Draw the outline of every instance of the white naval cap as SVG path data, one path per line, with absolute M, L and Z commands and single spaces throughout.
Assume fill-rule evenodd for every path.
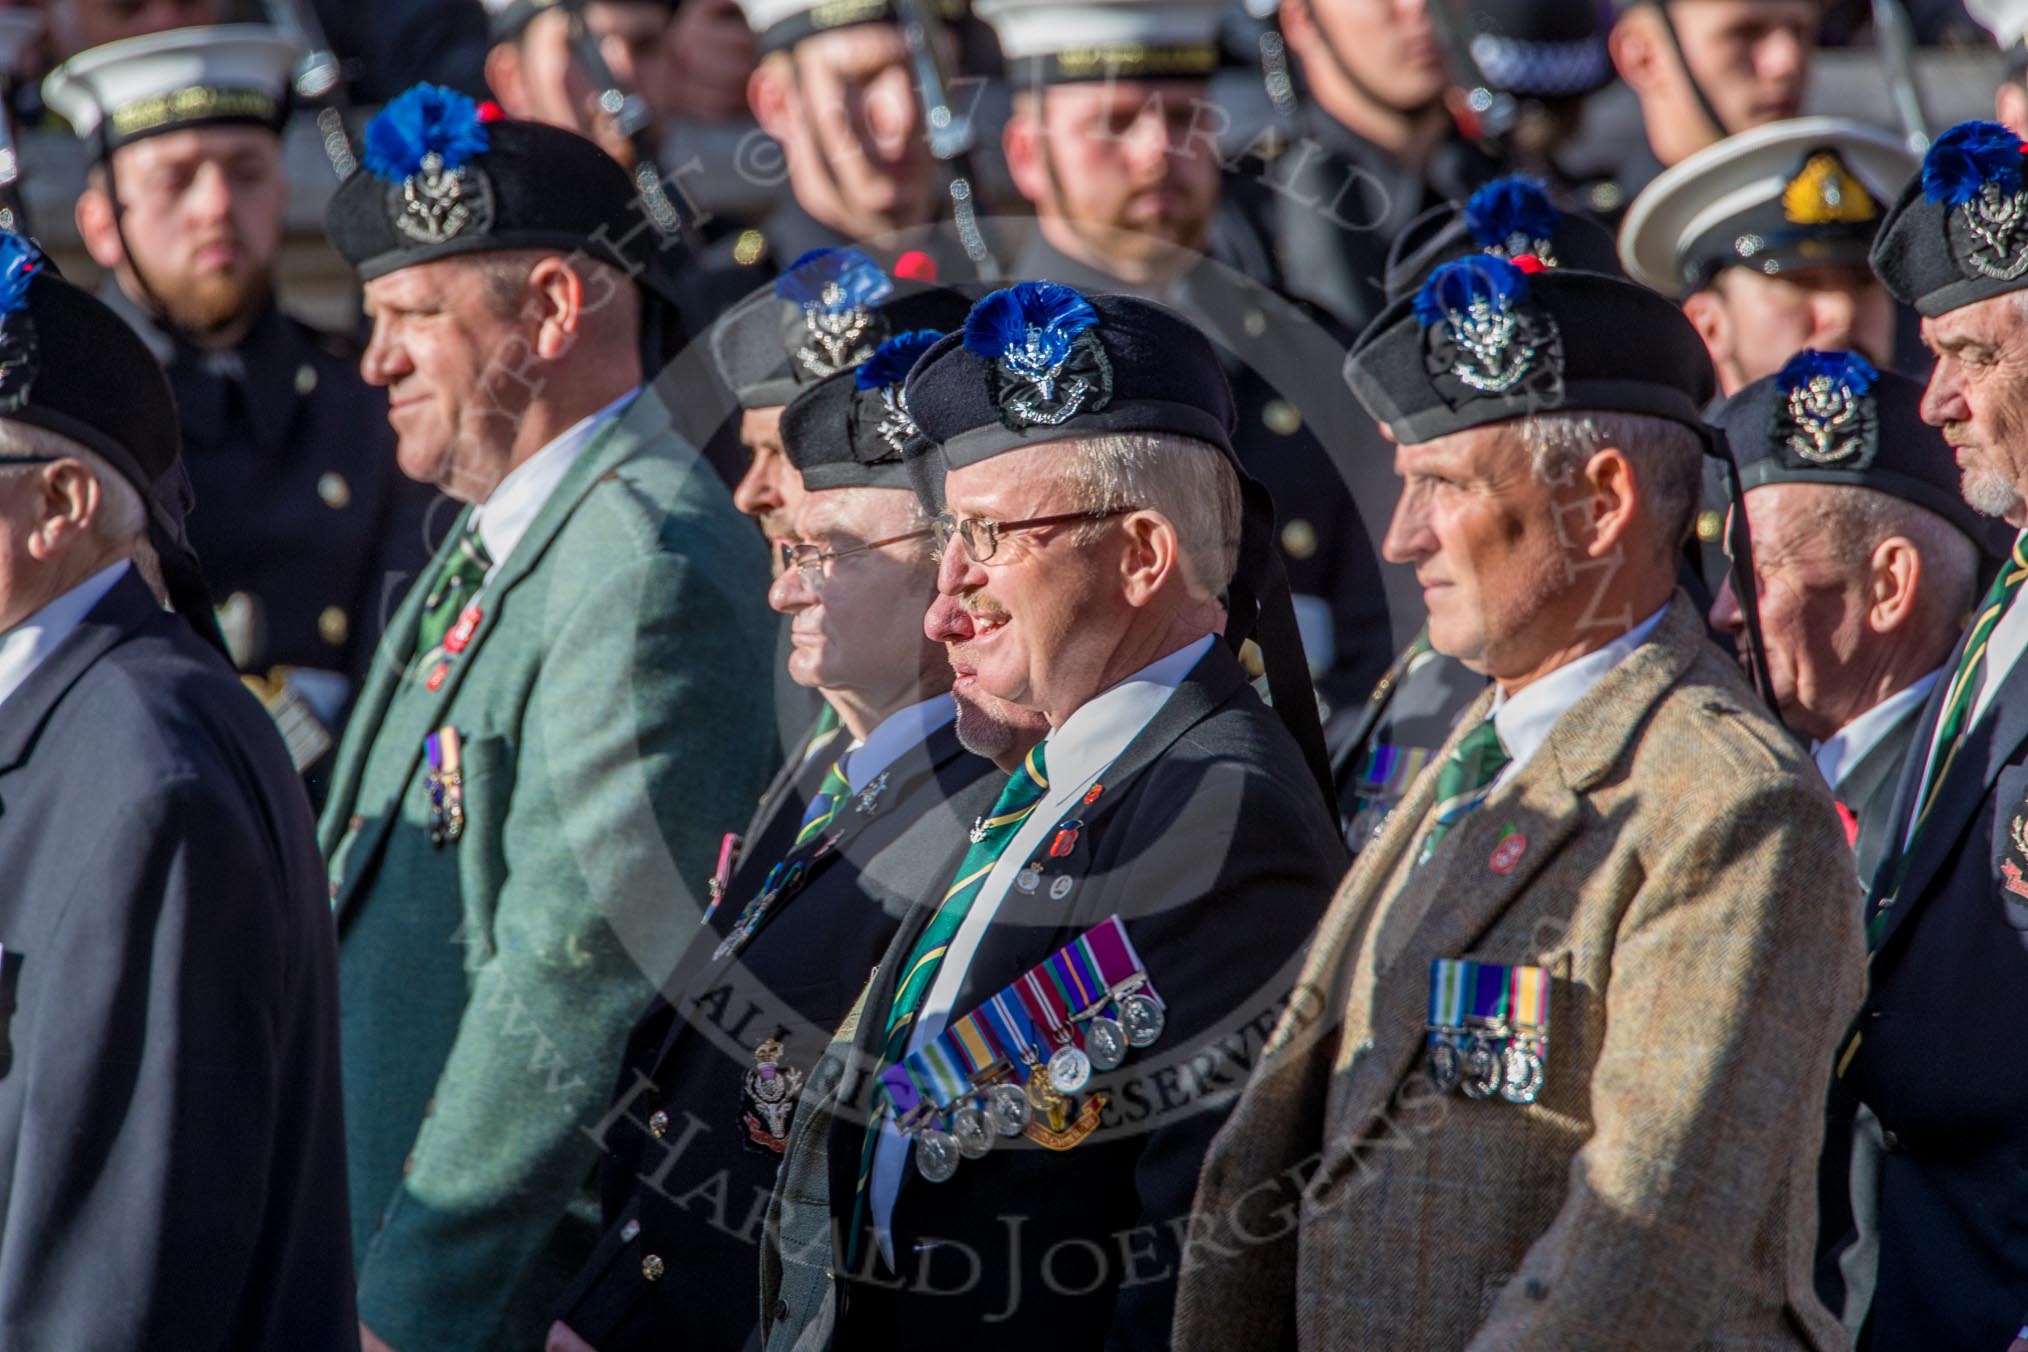
M 1218 27 L 1224 5 L 1222 0 L 975 0 L 974 15 L 993 28 L 1015 84 L 1052 83 L 1115 79 L 1195 79 L 1209 76 L 1219 65 Z
M 2021 42 L 2028 33 L 2028 0 L 1964 0 L 1965 9 L 1969 17 L 1990 33 L 2003 49 Z
M 189 127 L 225 123 L 251 123 L 279 129 L 288 114 L 290 84 L 301 53 L 294 43 L 265 25 L 241 24 L 179 28 L 121 40 L 83 51 L 52 71 L 41 86 L 46 104 L 66 119 L 81 140 L 98 142 L 102 154 L 146 136 Z
M 813 35 L 864 23 L 897 23 L 898 15 L 891 0 L 737 0 L 763 54 L 784 50 Z M 928 9 L 948 22 L 963 17 L 963 0 L 929 0 Z
M 1871 239 L 1885 211 L 1918 165 L 1900 137 L 1878 128 L 1845 118 L 1807 117 L 1771 123 L 1724 139 L 1665 170 L 1631 203 L 1619 234 L 1619 256 L 1631 278 L 1675 298 L 1703 288 L 1725 266 L 1747 266 L 1771 275 L 1794 269 L 1825 266 L 1866 266 Z

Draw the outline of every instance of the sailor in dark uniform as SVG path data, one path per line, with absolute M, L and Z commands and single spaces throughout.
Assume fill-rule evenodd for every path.
M 1894 372 L 1878 372 L 1859 353 L 1805 351 L 1776 374 L 1742 389 L 1712 414 L 1738 462 L 1750 526 L 1760 627 L 1778 709 L 1790 730 L 1810 739 L 1817 764 L 1845 809 L 1862 882 L 1871 879 L 1894 831 L 1890 816 L 1895 784 L 1923 704 L 1967 623 L 1983 567 L 2012 543 L 1963 502 L 1950 445 L 1919 416 L 1922 385 Z M 1746 624 L 1728 581 L 1710 614 L 1713 627 L 1740 637 Z
M 1610 222 L 1665 169 L 1718 141 L 1767 123 L 1796 117 L 1801 111 L 1824 7 L 1819 0 L 1613 0 L 1617 15 L 1607 45 L 1621 82 L 1599 91 L 1588 109 L 1588 123 L 1628 127 L 1617 141 L 1617 160 L 1592 176 L 1584 195 L 1585 207 Z
M 2028 549 L 2018 538 L 1924 706 L 1897 789 L 1889 845 L 1866 898 L 1870 989 L 1836 1065 L 1838 1088 L 1860 1104 L 1859 1137 L 1877 1147 L 1870 1156 L 1856 1147 L 1849 1197 L 1852 1223 L 1841 1231 L 1826 1215 L 1823 1257 L 1843 1280 L 1845 1322 L 1871 1348 L 2006 1346 L 2019 1327 L 2028 1285 L 2028 1238 L 2018 1221 L 2028 1210 L 2028 1058 L 2013 1048 L 2028 1015 L 2028 674 L 2020 659 L 2028 644 Z M 2028 280 L 2028 186 L 2020 138 L 1994 123 L 1965 123 L 1937 137 L 1919 174 L 1890 206 L 1872 249 L 1873 266 L 1898 299 L 1916 308 L 1937 363 L 1923 396 L 1922 415 L 1952 442 L 1966 503 L 2018 530 L 2028 526 L 2028 451 L 2019 431 L 2028 412 L 2028 388 L 2011 375 L 2028 359 L 2028 321 L 2020 302 Z M 1828 1141 L 1853 1132 L 1835 1096 Z
M 1268 130 L 1230 157 L 1240 209 L 1273 244 L 1288 295 L 1329 315 L 1348 345 L 1387 302 L 1381 278 L 1391 243 L 1416 216 L 1448 201 L 1460 201 L 1501 170 L 1498 163 L 1460 133 L 1443 101 L 1451 81 L 1433 30 L 1419 7 L 1351 0 L 1287 0 L 1278 7 L 1280 33 L 1271 35 L 1270 92 L 1289 125 Z
M 1356 709 L 1395 651 L 1377 556 L 1354 492 L 1339 470 L 1374 458 L 1358 454 L 1375 435 L 1338 374 L 1343 352 L 1328 330 L 1259 281 L 1207 256 L 1225 177 L 1207 140 L 1193 130 L 1217 54 L 1218 5 L 1200 0 L 1117 0 L 993 0 L 977 10 L 999 37 L 1015 94 L 1003 144 L 1016 187 L 1036 208 L 1037 228 L 1011 270 L 1018 277 L 1153 299 L 1182 312 L 1219 347 L 1236 405 L 1235 447 L 1248 474 L 1263 483 L 1277 506 L 1276 546 L 1283 556 L 1313 678 L 1329 709 Z
M 309 328 L 278 309 L 274 285 L 286 196 L 279 135 L 297 50 L 263 26 L 182 29 L 124 40 L 80 54 L 48 77 L 44 96 L 94 152 L 92 179 L 75 208 L 80 234 L 107 276 L 99 295 L 132 324 L 170 375 L 197 502 L 189 526 L 221 610 L 220 621 L 239 669 L 257 678 L 300 766 L 312 766 L 335 737 L 384 624 L 429 553 L 427 535 L 436 495 L 397 473 L 383 398 L 360 382 L 354 344 Z
M 804 482 L 796 535 L 769 601 L 794 619 L 791 677 L 822 692 L 843 726 L 805 754 L 793 791 L 765 805 L 703 930 L 631 1038 L 612 1110 L 600 1124 L 607 1233 L 559 1308 L 567 1332 L 603 1352 L 671 1346 L 742 1347 L 756 1330 L 757 1227 L 744 1223 L 772 1186 L 805 1076 L 858 995 L 908 907 L 943 884 L 966 846 L 965 827 L 993 804 L 1005 777 L 960 744 L 948 664 L 923 635 L 923 614 L 933 593 L 933 543 L 900 454 L 914 430 L 895 397 L 911 363 L 938 335 L 920 329 L 886 342 L 860 370 L 828 376 L 790 404 L 782 425 L 787 457 Z M 1019 714 L 1026 729 L 1015 759 L 1048 729 L 1040 715 Z

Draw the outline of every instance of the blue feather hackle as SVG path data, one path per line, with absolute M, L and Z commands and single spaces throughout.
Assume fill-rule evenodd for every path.
M 1045 366 L 1061 362 L 1078 335 L 1098 324 L 1098 316 L 1088 300 L 1077 291 L 1056 282 L 1024 282 L 989 294 L 968 313 L 964 331 L 964 346 L 971 352 L 994 360 L 1025 350 L 1033 333 L 1039 358 Z
M 1488 255 L 1471 255 L 1442 265 L 1434 271 L 1417 294 L 1414 303 L 1414 313 L 1424 328 L 1432 327 L 1452 314 L 1464 312 L 1474 301 L 1485 300 L 1496 308 L 1525 299 L 1528 293 L 1528 277 L 1523 271 L 1505 260 Z
M 368 124 L 364 132 L 362 161 L 367 170 L 384 181 L 399 182 L 419 172 L 428 153 L 437 153 L 446 169 L 456 169 L 489 147 L 490 136 L 473 99 L 440 85 L 417 84 L 393 99 Z
M 855 386 L 861 390 L 871 390 L 902 383 L 919 358 L 944 335 L 935 330 L 919 329 L 903 333 L 885 341 L 855 371 Z
M 1872 389 L 1878 378 L 1878 372 L 1865 357 L 1857 352 L 1804 349 L 1795 354 L 1784 366 L 1777 377 L 1778 387 L 1787 394 L 1807 386 L 1817 376 L 1827 376 L 1834 382 L 1846 386 L 1854 396 L 1864 395 Z
M 776 280 L 774 290 L 778 298 L 791 303 L 827 310 L 867 309 L 879 304 L 894 292 L 892 281 L 878 263 L 862 252 L 848 248 L 821 248 L 805 252 Z M 839 299 L 826 300 L 825 289 L 835 282 L 839 289 Z
M 2012 193 L 2023 185 L 2023 143 L 2011 130 L 1997 123 L 1973 121 L 1958 124 L 1938 137 L 1925 155 L 1921 172 L 1924 194 L 1930 201 L 1953 208 L 1978 196 L 1985 184 L 1996 181 L 2004 192 Z
M 1463 211 L 1463 221 L 1475 240 L 1484 248 L 1503 247 L 1517 234 L 1528 240 L 1549 240 L 1562 222 L 1563 214 L 1550 200 L 1542 183 L 1525 175 L 1509 175 L 1491 181 L 1472 194 Z
M 15 313 L 25 307 L 28 288 L 33 277 L 41 268 L 43 256 L 36 244 L 26 237 L 12 232 L 0 232 L 0 315 Z

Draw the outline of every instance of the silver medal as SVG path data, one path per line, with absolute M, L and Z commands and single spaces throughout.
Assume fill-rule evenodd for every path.
M 968 1105 L 954 1110 L 951 1121 L 951 1134 L 955 1139 L 958 1150 L 965 1158 L 976 1159 L 986 1155 L 993 1145 L 994 1132 L 985 1111 L 975 1106 Z
M 1536 1102 L 1544 1081 L 1544 1068 L 1542 1060 L 1534 1047 L 1517 1042 L 1509 1045 L 1502 1054 L 1503 1074 L 1500 1092 L 1508 1102 L 1525 1105 Z
M 1432 1083 L 1442 1093 L 1448 1093 L 1459 1087 L 1463 1074 L 1462 1059 L 1456 1044 L 1445 1039 L 1432 1043 L 1429 1050 L 1428 1071 Z
M 1089 1083 L 1092 1072 L 1092 1063 L 1084 1051 L 1074 1045 L 1064 1045 L 1053 1054 L 1048 1064 L 1048 1074 L 1053 1087 L 1061 1094 L 1074 1094 L 1080 1091 Z
M 1482 1099 L 1490 1096 L 1500 1088 L 1503 1072 L 1501 1058 L 1495 1046 L 1483 1038 L 1476 1038 L 1463 1056 L 1463 1074 L 1461 1087 L 1467 1096 L 1474 1099 Z
M 1027 1096 L 1020 1087 L 1006 1082 L 990 1086 L 986 1092 L 986 1112 L 993 1129 L 1003 1137 L 1018 1137 L 1029 1123 L 1030 1108 Z
M 1097 1016 L 1090 1021 L 1085 1031 L 1085 1050 L 1094 1070 L 1101 1072 L 1108 1072 L 1120 1066 L 1126 1057 L 1128 1045 L 1126 1033 L 1119 1023 L 1105 1016 Z
M 1165 1027 L 1166 1017 L 1161 1005 L 1151 996 L 1137 993 L 1126 997 L 1120 1003 L 1120 1021 L 1129 1044 L 1137 1048 L 1147 1047 L 1157 1041 Z
M 954 1175 L 962 1155 L 958 1140 L 951 1133 L 927 1126 L 916 1134 L 916 1162 L 919 1173 L 930 1182 L 945 1182 Z

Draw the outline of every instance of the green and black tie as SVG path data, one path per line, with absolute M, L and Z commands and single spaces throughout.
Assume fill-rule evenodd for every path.
M 1493 720 L 1490 716 L 1463 736 L 1439 769 L 1435 817 L 1417 861 L 1418 867 L 1430 859 L 1440 841 L 1455 825 L 1485 800 L 1501 772 L 1512 759 L 1501 743 Z
M 483 582 L 492 562 L 475 526 L 462 532 L 456 542 L 451 558 L 437 578 L 434 588 L 426 598 L 418 632 L 417 652 L 427 653 L 439 645 Z

